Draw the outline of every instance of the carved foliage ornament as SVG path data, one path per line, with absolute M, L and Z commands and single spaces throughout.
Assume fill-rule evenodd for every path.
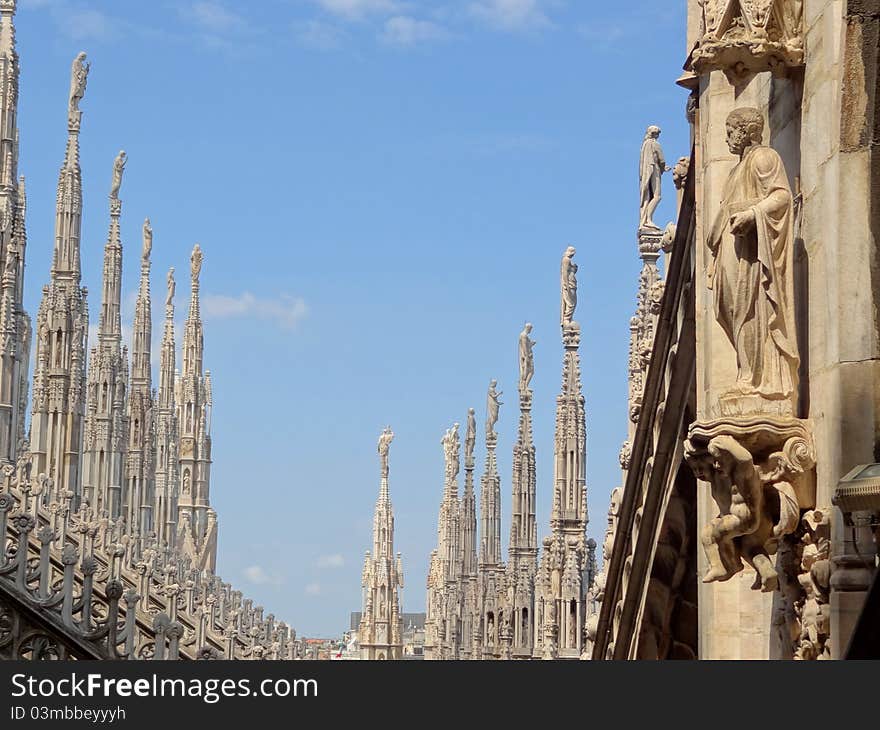
M 802 66 L 804 62 L 802 19 L 803 13 L 803 0 L 700 0 L 702 11 L 702 36 L 692 54 L 693 67 L 699 74 L 720 69 L 733 79 L 768 70 L 782 76 L 786 68 Z

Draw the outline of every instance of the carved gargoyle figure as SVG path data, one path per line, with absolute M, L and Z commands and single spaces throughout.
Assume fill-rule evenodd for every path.
M 770 558 L 776 551 L 780 538 L 795 531 L 799 522 L 800 508 L 798 490 L 794 483 L 814 461 L 811 448 L 802 437 L 789 438 L 780 451 L 773 451 L 755 463 L 754 446 L 751 451 L 730 434 L 719 434 L 705 441 L 691 437 L 685 444 L 685 457 L 697 477 L 710 483 L 713 498 L 719 508 L 719 513 L 702 531 L 701 540 L 710 566 L 702 582 L 726 581 L 742 570 L 745 562 L 756 570 L 756 577 L 752 588 L 768 593 L 779 587 L 779 576 Z

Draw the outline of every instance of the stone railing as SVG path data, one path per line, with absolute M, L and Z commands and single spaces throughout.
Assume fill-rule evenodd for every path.
M 44 476 L 30 478 L 30 464 L 23 460 L 17 466 L 3 465 L 0 499 L 0 659 L 293 659 L 299 654 L 295 631 L 270 615 L 263 617 L 263 609 L 211 573 L 194 570 L 188 559 L 173 549 L 152 544 L 152 538 L 127 534 L 123 521 L 95 515 L 86 503 L 74 510 L 74 494 L 60 491 Z

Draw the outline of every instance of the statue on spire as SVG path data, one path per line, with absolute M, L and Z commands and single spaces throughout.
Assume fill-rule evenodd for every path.
M 441 441 L 443 446 L 448 478 L 453 479 L 458 475 L 460 467 L 459 462 L 460 441 L 458 433 L 459 423 L 455 422 L 450 429 L 446 431 Z
M 573 261 L 576 250 L 573 246 L 569 246 L 566 250 L 563 257 L 561 265 L 561 325 L 563 329 L 568 325 L 572 323 L 575 310 L 577 303 L 577 282 L 576 278 L 577 266 Z
M 532 330 L 532 323 L 526 323 L 519 337 L 519 354 L 520 376 L 519 388 L 521 395 L 528 391 L 530 382 L 534 374 L 534 368 L 533 353 L 532 349 L 536 342 L 529 337 Z
M 199 244 L 197 243 L 194 248 L 191 257 L 191 276 L 193 281 L 197 281 L 199 277 L 203 259 L 203 255 Z
M 380 457 L 381 473 L 383 477 L 387 477 L 388 473 L 388 457 L 390 446 L 394 436 L 393 432 L 390 426 L 386 426 L 379 438 L 378 445 L 378 452 Z
M 475 412 L 474 408 L 469 408 L 468 411 L 465 444 L 466 469 L 467 467 L 467 462 L 472 459 L 476 440 L 476 429 Z
M 87 56 L 85 52 L 80 52 L 76 57 L 72 64 L 69 104 L 69 113 L 72 115 L 79 112 L 79 103 L 82 99 L 85 92 L 90 65 L 86 60 Z
M 658 139 L 661 133 L 660 127 L 652 125 L 647 128 L 641 149 L 639 174 L 640 194 L 640 228 L 659 229 L 651 218 L 661 199 L 661 190 L 662 174 L 671 170 L 666 164 L 663 151 Z
M 498 399 L 502 393 L 496 391 L 497 381 L 493 379 L 490 383 L 487 398 L 487 409 L 486 432 L 487 437 L 496 435 L 494 428 L 498 420 L 500 407 L 503 403 Z
M 125 151 L 121 149 L 114 161 L 110 197 L 113 200 L 119 200 L 118 196 L 122 182 L 123 173 L 127 160 L 127 156 Z
M 173 305 L 173 298 L 174 300 L 176 286 L 174 278 L 174 267 L 171 267 L 168 272 L 167 277 L 167 285 L 166 308 L 171 308 Z
M 147 217 L 144 222 L 143 229 L 143 240 L 142 259 L 146 262 L 149 258 L 151 253 L 153 233 L 149 217 Z

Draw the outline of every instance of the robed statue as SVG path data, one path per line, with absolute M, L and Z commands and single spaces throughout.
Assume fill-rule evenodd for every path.
M 151 253 L 152 245 L 153 231 L 152 231 L 150 219 L 146 218 L 143 225 L 143 240 L 142 259 L 145 261 L 149 259 Z
M 561 325 L 563 328 L 567 325 L 572 323 L 575 310 L 577 303 L 577 282 L 576 278 L 577 266 L 573 261 L 573 257 L 576 252 L 575 247 L 569 246 L 566 250 L 562 259 L 560 276 L 561 280 Z
M 200 274 L 203 259 L 203 255 L 199 244 L 197 243 L 194 248 L 191 255 L 191 276 L 193 280 L 197 280 Z
M 73 61 L 71 71 L 71 77 L 69 101 L 69 113 L 79 112 L 79 103 L 82 99 L 85 92 L 90 65 L 85 60 L 87 56 L 85 52 L 80 52 Z
M 386 426 L 379 438 L 378 445 L 378 451 L 380 458 L 381 470 L 382 476 L 387 476 L 388 472 L 388 457 L 390 446 L 394 436 L 393 432 L 390 426 Z
M 662 174 L 672 169 L 666 165 L 662 148 L 658 140 L 661 133 L 660 127 L 652 125 L 647 128 L 641 149 L 639 168 L 640 203 L 640 228 L 659 229 L 653 221 L 652 217 L 661 199 L 661 192 Z
M 532 323 L 526 323 L 523 330 L 519 336 L 519 362 L 520 374 L 519 389 L 521 394 L 526 393 L 529 387 L 530 382 L 534 374 L 533 347 L 536 343 L 529 337 L 532 330 Z
M 127 160 L 127 156 L 125 151 L 120 151 L 114 161 L 113 168 L 111 189 L 110 194 L 110 198 L 114 200 L 118 200 L 118 196 L 122 182 L 123 173 Z
M 166 307 L 167 308 L 173 307 L 173 300 L 175 295 L 176 285 L 174 278 L 174 267 L 171 267 L 168 272 L 167 277 L 167 284 Z
M 467 461 L 473 457 L 476 439 L 476 428 L 475 411 L 473 407 L 468 409 L 465 443 L 465 457 Z
M 791 415 L 799 360 L 795 329 L 793 279 L 793 200 L 783 161 L 775 150 L 763 144 L 764 119 L 760 111 L 753 108 L 740 108 L 732 112 L 727 119 L 727 142 L 731 152 L 740 158 L 724 186 L 721 207 L 707 238 L 711 259 L 708 271 L 709 286 L 713 292 L 715 316 L 736 352 L 737 380 L 732 395 L 757 395 L 766 400 L 790 402 L 783 408 Z

